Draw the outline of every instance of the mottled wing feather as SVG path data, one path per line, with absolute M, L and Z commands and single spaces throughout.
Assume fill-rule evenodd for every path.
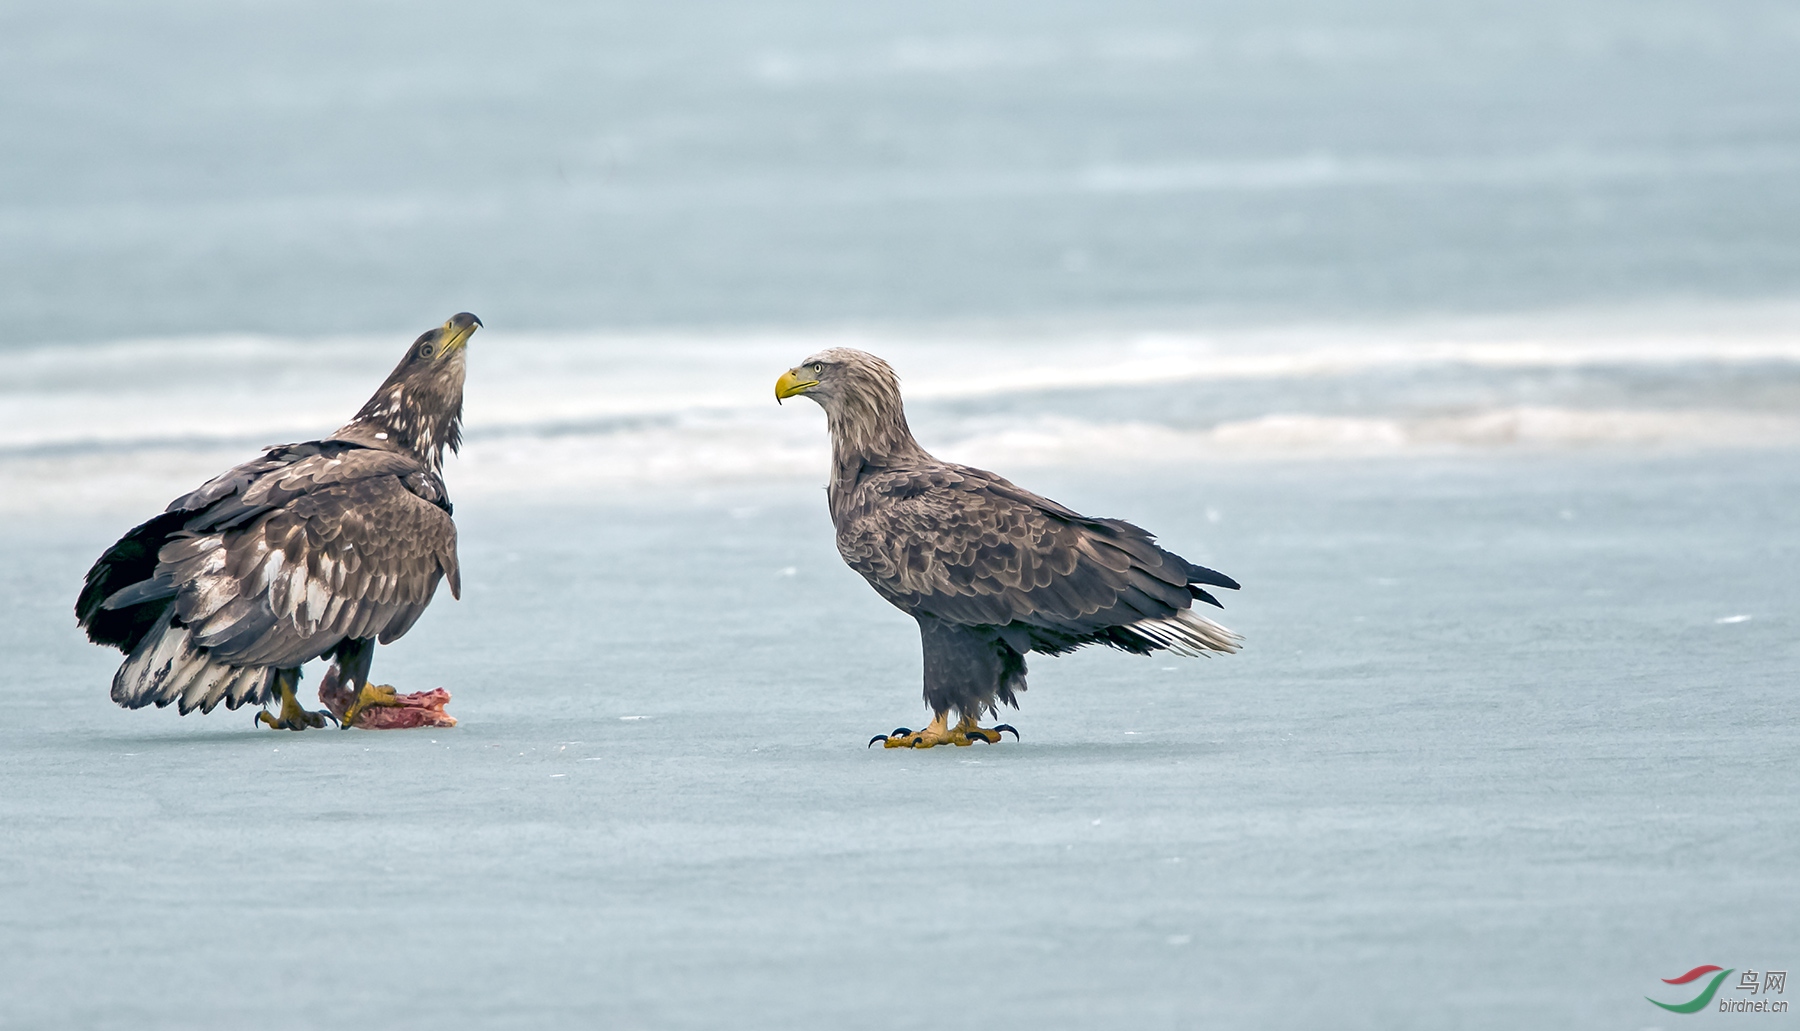
M 173 596 L 177 586 L 158 565 L 158 550 L 184 529 L 227 530 L 264 508 L 236 504 L 250 488 L 278 471 L 328 451 L 343 452 L 346 448 L 317 441 L 269 447 L 264 453 L 229 470 L 170 503 L 164 513 L 134 528 L 104 553 L 90 569 L 76 607 L 77 620 L 95 643 L 114 645 L 129 653 L 158 623 L 168 605 L 157 603 Z
M 173 615 L 213 659 L 239 666 L 295 666 L 325 653 L 345 638 L 392 640 L 405 633 L 428 605 L 441 577 L 449 577 L 453 594 L 460 594 L 455 530 L 439 478 L 407 455 L 326 442 L 280 447 L 209 482 L 170 507 L 192 515 L 157 551 L 153 578 L 120 589 L 106 602 L 110 607 L 173 596 Z
M 237 665 L 294 666 L 325 653 L 345 638 L 392 640 L 405 632 L 428 604 L 441 577 L 456 570 L 454 526 L 446 513 L 406 490 L 397 477 L 383 476 L 328 486 L 297 497 L 232 532 L 204 534 L 166 544 L 159 557 L 181 587 L 175 602 L 177 619 L 194 630 L 195 643 L 220 660 Z
M 838 543 L 843 557 L 885 597 L 901 609 L 956 624 L 1038 628 L 1052 633 L 1049 639 L 1032 639 L 1041 647 L 1146 619 L 1168 619 L 1191 604 L 1190 564 L 1156 546 L 1147 532 L 1122 521 L 1090 519 L 983 470 L 944 465 L 922 469 L 874 473 L 858 483 L 856 500 L 840 521 Z
M 381 476 L 415 477 L 424 485 L 428 479 L 441 495 L 441 487 L 417 460 L 401 453 L 323 442 L 270 448 L 264 455 L 232 469 L 171 504 L 167 510 L 194 512 L 187 525 L 190 530 L 220 531 L 237 526 L 260 513 L 283 506 L 293 499 L 331 485 Z

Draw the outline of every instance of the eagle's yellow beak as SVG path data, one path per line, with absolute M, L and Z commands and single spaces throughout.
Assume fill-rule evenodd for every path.
M 789 370 L 780 377 L 775 386 L 775 395 L 778 403 L 787 398 L 805 393 L 809 388 L 818 385 L 819 381 L 815 379 L 801 379 L 793 370 Z
M 442 357 L 466 345 L 476 328 L 482 325 L 480 320 L 466 313 L 460 313 L 444 323 L 441 329 L 438 355 Z

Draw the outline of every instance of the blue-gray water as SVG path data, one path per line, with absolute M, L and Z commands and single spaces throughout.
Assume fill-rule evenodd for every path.
M 1216 2 L 594 3 L 76 3 L 8 3 L 0 26 L 0 345 L 236 331 L 294 334 L 416 330 L 422 319 L 465 308 L 510 329 L 1191 314 L 1253 318 L 1538 309 L 1573 304 L 1795 297 L 1800 276 L 1800 13 L 1784 1 Z

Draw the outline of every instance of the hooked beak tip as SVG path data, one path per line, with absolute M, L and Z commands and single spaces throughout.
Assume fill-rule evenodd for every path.
M 787 398 L 803 394 L 810 388 L 818 385 L 818 380 L 802 380 L 792 369 L 782 374 L 775 385 L 775 396 L 778 404 Z

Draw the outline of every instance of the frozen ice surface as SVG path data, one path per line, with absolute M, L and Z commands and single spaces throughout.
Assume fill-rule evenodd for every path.
M 0 781 L 0 1026 L 125 1028 L 794 1027 L 1638 1027 L 1676 1023 L 1643 999 L 1700 962 L 1767 970 L 1798 962 L 1795 683 L 1800 592 L 1800 466 L 1791 450 L 1663 454 L 1580 453 L 1185 467 L 1171 474 L 1040 472 L 1025 483 L 1085 510 L 1140 520 L 1174 548 L 1242 579 L 1224 620 L 1248 638 L 1241 656 L 1190 662 L 1098 652 L 1034 661 L 1017 744 L 904 753 L 862 747 L 870 735 L 920 721 L 915 630 L 838 562 L 818 489 L 806 483 L 556 506 L 483 497 L 460 508 L 466 589 L 375 660 L 378 680 L 453 691 L 453 731 L 270 733 L 240 713 L 124 712 L 105 698 L 117 655 L 82 642 L 68 612 L 82 571 L 124 521 L 10 518 L 4 527 Z

